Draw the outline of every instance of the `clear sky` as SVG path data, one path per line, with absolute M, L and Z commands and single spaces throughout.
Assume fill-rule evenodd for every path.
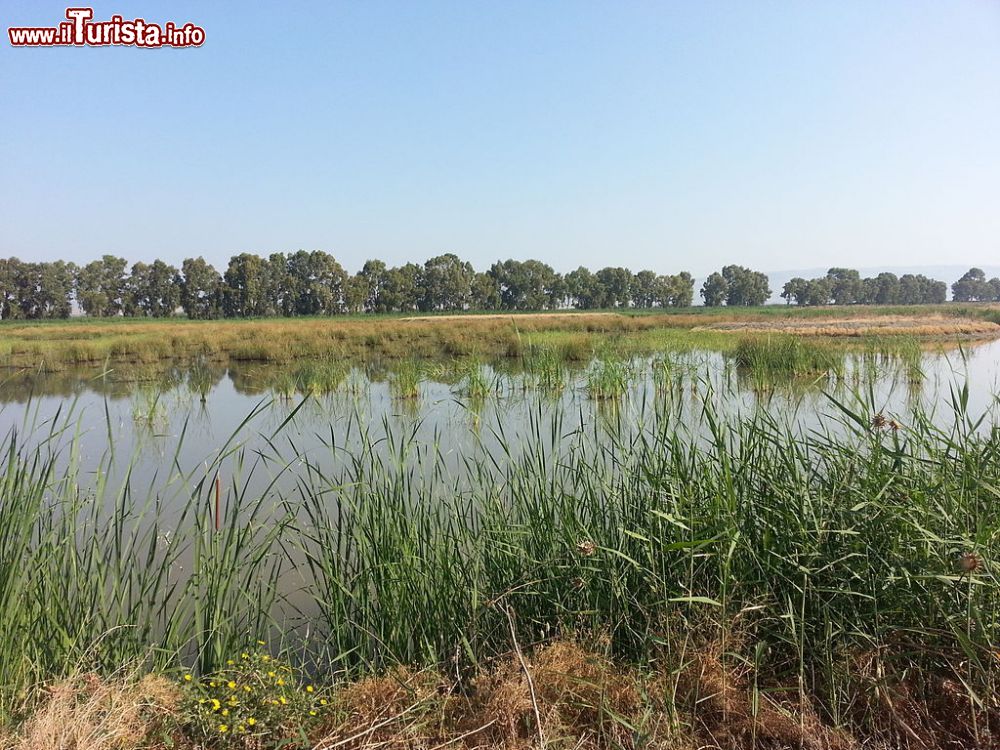
M 99 2 L 94 15 L 196 22 L 207 30 L 204 47 L 184 50 L 117 48 L 13 49 L 5 37 L 9 25 L 53 25 L 64 19 L 65 3 L 0 1 L 0 256 L 84 261 L 108 251 L 134 260 L 202 255 L 221 267 L 232 253 L 327 249 L 352 272 L 371 256 L 394 264 L 452 251 L 483 269 L 498 258 L 540 258 L 563 272 L 582 264 L 703 273 L 731 261 L 766 270 L 843 265 L 990 264 L 1000 261 L 1000 1 L 915 0 L 606 2 L 521 0 L 257 2 Z

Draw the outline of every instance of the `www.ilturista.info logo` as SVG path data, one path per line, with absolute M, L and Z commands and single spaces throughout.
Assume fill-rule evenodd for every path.
M 151 23 L 139 18 L 128 20 L 119 15 L 113 15 L 109 21 L 93 22 L 93 8 L 67 8 L 65 14 L 67 21 L 48 27 L 9 27 L 8 32 L 11 45 L 17 47 L 84 46 L 130 46 L 150 48 L 201 46 L 205 40 L 205 30 L 192 23 L 178 24 L 167 22 L 163 24 Z

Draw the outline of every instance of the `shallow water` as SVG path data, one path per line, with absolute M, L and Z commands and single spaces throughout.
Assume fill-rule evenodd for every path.
M 680 425 L 692 425 L 707 402 L 719 413 L 739 417 L 762 410 L 801 429 L 835 429 L 843 414 L 830 397 L 858 409 L 905 421 L 916 406 L 944 424 L 952 421 L 951 403 L 967 384 L 967 413 L 978 416 L 997 404 L 1000 340 L 969 349 L 924 353 L 919 378 L 899 359 L 880 356 L 847 356 L 841 375 L 762 382 L 736 369 L 720 354 L 706 351 L 635 359 L 620 363 L 628 372 L 626 392 L 611 398 L 595 398 L 587 384 L 598 362 L 565 371 L 561 387 L 551 387 L 530 371 L 477 365 L 480 378 L 472 385 L 465 367 L 429 365 L 414 398 L 394 398 L 391 371 L 352 367 L 331 393 L 293 392 L 272 366 L 260 365 L 239 368 L 205 367 L 165 371 L 150 380 L 131 380 L 117 372 L 11 373 L 0 386 L 0 431 L 30 443 L 47 437 L 56 427 L 65 429 L 60 441 L 74 440 L 82 473 L 103 472 L 112 483 L 130 471 L 133 484 L 164 482 L 171 471 L 193 472 L 240 446 L 246 456 L 270 456 L 274 462 L 306 459 L 332 471 L 367 445 L 383 451 L 393 439 L 435 453 L 439 464 L 453 470 L 474 454 L 504 460 L 500 447 L 540 438 L 557 446 L 566 436 L 592 427 L 620 434 L 638 431 L 651 419 L 667 417 Z M 486 393 L 469 394 L 476 385 Z
M 736 368 L 721 354 L 705 351 L 613 361 L 609 368 L 624 376 L 625 390 L 612 398 L 595 398 L 592 382 L 608 365 L 599 361 L 564 372 L 560 388 L 538 372 L 510 367 L 510 362 L 478 365 L 470 376 L 468 363 L 428 363 L 415 398 L 394 397 L 393 373 L 380 368 L 350 368 L 328 393 L 302 393 L 290 389 L 287 375 L 267 366 L 181 368 L 141 380 L 85 371 L 44 375 L 11 374 L 0 388 L 0 430 L 21 445 L 44 444 L 56 448 L 59 467 L 71 468 L 86 501 L 95 496 L 109 510 L 127 493 L 137 508 L 128 511 L 128 523 L 149 530 L 162 545 L 192 520 L 181 515 L 195 506 L 215 518 L 215 479 L 224 524 L 257 496 L 281 513 L 293 515 L 299 531 L 311 534 L 316 528 L 308 506 L 330 508 L 326 521 L 337 518 L 343 502 L 365 501 L 368 482 L 399 482 L 401 502 L 441 507 L 501 494 L 505 465 L 538 464 L 529 481 L 542 481 L 555 467 L 618 462 L 648 430 L 667 428 L 698 439 L 706 428 L 705 412 L 736 419 L 765 415 L 804 433 L 847 430 L 848 409 L 866 422 L 879 413 L 907 424 L 917 411 L 943 426 L 953 425 L 955 405 L 975 418 L 986 412 L 982 431 L 996 425 L 1000 341 L 965 350 L 924 353 L 917 378 L 911 363 L 885 356 L 848 356 L 840 373 L 820 377 L 762 381 Z M 319 614 L 312 573 L 292 533 L 287 545 L 274 545 L 282 557 L 275 621 L 285 622 L 289 631 L 313 628 Z M 190 551 L 182 551 L 170 573 L 183 581 L 191 567 Z M 271 519 L 267 510 L 249 515 L 248 527 Z M 84 526 L 77 533 L 93 535 L 94 526 Z M 312 502 L 299 502 L 301 493 L 312 495 Z

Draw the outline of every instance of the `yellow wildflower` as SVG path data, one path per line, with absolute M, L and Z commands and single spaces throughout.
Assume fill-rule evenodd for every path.
M 256 719 L 254 717 L 250 717 L 249 719 L 248 717 L 247 724 L 253 727 L 256 723 Z
M 237 686 L 235 682 L 236 681 L 229 681 L 227 685 L 230 689 L 235 689 Z
M 311 685 L 310 685 L 306 687 L 306 692 L 310 693 L 314 692 L 314 687 Z
M 183 679 L 185 680 L 183 681 L 189 682 L 193 680 L 192 675 L 188 674 L 185 674 Z
M 221 733 L 226 733 L 228 730 L 228 725 L 224 724 L 220 724 L 218 727 L 218 731 Z

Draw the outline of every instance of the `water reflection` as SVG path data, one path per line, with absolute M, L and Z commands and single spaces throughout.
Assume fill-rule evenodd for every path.
M 965 350 L 929 352 L 903 357 L 874 352 L 851 354 L 829 371 L 796 378 L 765 377 L 716 352 L 700 351 L 630 359 L 604 358 L 575 366 L 545 354 L 522 362 L 434 361 L 356 365 L 332 361 L 298 363 L 283 367 L 253 363 L 218 364 L 206 361 L 183 366 L 115 368 L 51 372 L 9 371 L 0 383 L 0 430 L 44 436 L 56 422 L 72 423 L 78 438 L 81 468 L 116 478 L 116 466 L 127 467 L 134 481 L 162 473 L 164 459 L 186 471 L 231 448 L 235 433 L 244 449 L 262 456 L 277 430 L 286 447 L 302 456 L 323 451 L 330 470 L 369 440 L 376 444 L 401 431 L 441 452 L 444 468 L 457 466 L 471 453 L 491 450 L 528 431 L 529 422 L 560 419 L 559 429 L 571 432 L 593 423 L 614 431 L 637 431 L 654 416 L 692 423 L 709 400 L 718 413 L 747 414 L 758 408 L 808 429 L 820 423 L 831 408 L 830 396 L 843 400 L 861 392 L 870 408 L 886 414 L 904 414 L 919 406 L 934 415 L 958 382 L 969 382 L 968 411 L 983 412 L 996 402 L 1000 341 Z M 129 456 L 129 462 L 105 460 L 109 453 Z M 546 427 L 545 439 L 560 440 Z

